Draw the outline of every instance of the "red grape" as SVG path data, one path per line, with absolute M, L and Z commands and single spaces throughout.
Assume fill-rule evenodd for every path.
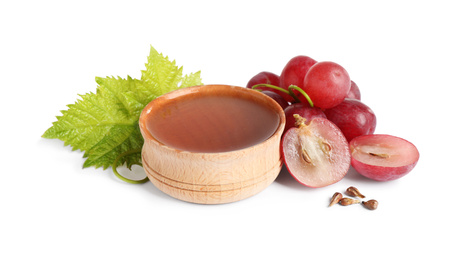
M 351 81 L 351 85 L 350 90 L 347 95 L 347 99 L 348 98 L 354 99 L 361 100 L 361 95 L 360 91 L 358 87 L 354 81 Z
M 285 66 L 282 71 L 280 75 L 280 87 L 288 90 L 289 85 L 295 85 L 299 87 L 303 86 L 305 76 L 310 68 L 318 62 L 308 56 L 298 55 L 300 56 L 293 57 Z M 288 101 L 291 102 L 295 99 L 290 96 L 284 98 Z
M 251 88 L 255 85 L 260 84 L 266 84 L 273 85 L 279 87 L 280 85 L 280 78 L 278 75 L 271 72 L 264 71 L 257 74 L 250 79 L 247 84 L 246 88 Z M 285 95 L 291 97 L 287 94 L 272 88 L 260 86 L 261 87 L 257 87 L 258 90 L 265 90 L 272 91 L 280 95 L 285 99 L 286 99 Z
M 264 90 L 264 91 L 260 92 L 270 97 L 278 103 L 283 109 L 283 110 L 289 106 L 289 104 L 282 96 L 278 94 L 273 91 Z
M 350 89 L 351 85 L 350 77 L 346 70 L 343 67 L 336 63 L 328 61 L 320 62 L 313 65 L 305 76 L 303 84 L 301 88 L 308 94 L 314 105 L 323 109 L 331 108 L 341 103 L 347 95 Z
M 343 102 L 336 106 L 332 108 L 324 110 L 324 112 L 327 118 L 339 127 L 348 141 L 349 142 L 354 138 L 362 135 L 373 134 L 375 130 L 376 126 L 376 117 L 373 111 L 366 105 L 360 101 L 355 99 L 351 99 L 345 98 Z

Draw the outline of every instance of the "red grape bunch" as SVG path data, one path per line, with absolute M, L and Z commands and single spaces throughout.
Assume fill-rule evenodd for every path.
M 409 173 L 415 166 L 419 158 L 419 153 L 416 147 L 408 141 L 391 135 L 374 134 L 376 127 L 376 117 L 372 109 L 361 101 L 361 92 L 344 67 L 334 62 L 328 61 L 317 61 L 307 56 L 299 55 L 288 61 L 279 76 L 271 72 L 263 71 L 251 78 L 247 84 L 247 88 L 258 90 L 274 99 L 284 110 L 286 118 L 286 124 L 281 143 L 281 150 L 284 164 L 293 177 L 302 184 L 311 187 L 324 187 L 340 181 L 347 173 L 351 165 L 359 173 L 365 177 L 379 181 L 385 181 L 397 179 Z

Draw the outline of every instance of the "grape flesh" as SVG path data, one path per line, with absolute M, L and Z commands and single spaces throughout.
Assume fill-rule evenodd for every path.
M 351 164 L 356 171 L 366 177 L 378 181 L 388 181 L 398 179 L 408 174 L 416 165 L 420 157 L 419 152 L 415 145 L 404 139 L 395 136 L 380 134 L 374 134 L 370 135 L 365 135 L 354 138 L 350 143 L 350 152 L 352 157 Z
M 306 186 L 317 188 L 327 186 L 340 181 L 347 173 L 349 169 L 351 158 L 348 143 L 342 133 L 333 123 L 326 119 L 322 118 L 313 118 L 310 122 L 289 129 L 282 138 L 281 149 L 284 163 L 287 169 L 294 178 L 300 183 Z
M 307 123 L 313 119 L 318 117 L 322 118 L 326 118 L 326 116 L 324 112 L 320 109 L 316 107 L 311 107 L 310 105 L 303 103 L 295 103 L 288 106 L 288 107 L 284 109 L 286 120 L 285 129 L 284 133 L 285 132 L 291 128 L 297 126 L 295 125 L 296 119 L 294 118 L 294 114 L 297 114 L 306 119 L 306 123 Z

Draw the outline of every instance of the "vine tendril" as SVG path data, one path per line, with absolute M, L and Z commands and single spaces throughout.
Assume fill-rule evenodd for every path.
M 140 149 L 135 149 L 129 150 L 119 155 L 118 156 L 115 160 L 112 166 L 113 173 L 120 179 L 128 183 L 135 184 L 141 184 L 146 182 L 149 180 L 147 176 L 143 179 L 139 180 L 135 180 L 129 179 L 123 176 L 117 171 L 118 161 L 125 156 L 137 153 L 141 153 L 141 149 L 139 148 Z M 143 167 L 142 163 L 135 163 L 132 165 L 138 165 L 142 167 Z

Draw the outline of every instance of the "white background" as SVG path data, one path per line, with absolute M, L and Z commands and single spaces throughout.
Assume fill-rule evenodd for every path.
M 459 172 L 458 96 L 460 67 L 459 10 L 456 1 L 235 1 L 195 1 L 30 1 L 3 1 L 0 5 L 1 140 L 0 219 L 0 259 L 333 259 L 396 259 L 411 258 L 459 259 Z M 197 205 L 176 200 L 162 193 L 150 183 L 135 185 L 121 182 L 108 170 L 83 168 L 83 154 L 63 145 L 61 141 L 40 138 L 43 133 L 67 105 L 75 102 L 79 94 L 96 91 L 95 77 L 115 76 L 139 78 L 151 45 L 184 67 L 184 74 L 201 70 L 204 84 L 218 83 L 244 86 L 252 76 L 264 70 L 279 74 L 287 61 L 297 55 L 307 55 L 319 61 L 330 60 L 343 65 L 361 89 L 362 101 L 372 108 L 378 119 L 376 132 L 400 136 L 414 143 L 420 151 L 420 161 L 413 171 L 399 180 L 381 183 L 365 179 L 352 170 L 339 183 L 320 189 L 310 189 L 299 184 L 284 171 L 274 183 L 258 195 L 239 202 L 223 205 Z M 377 211 L 368 211 L 359 205 L 326 207 L 331 195 L 338 190 L 342 192 L 352 184 L 367 195 L 380 201 Z

